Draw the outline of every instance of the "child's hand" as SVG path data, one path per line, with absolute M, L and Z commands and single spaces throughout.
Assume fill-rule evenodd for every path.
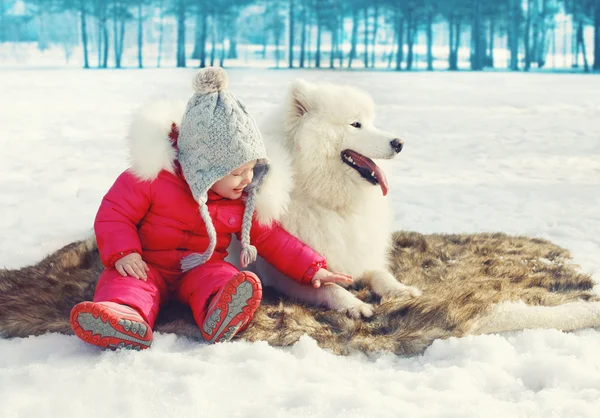
M 325 269 L 320 269 L 316 272 L 311 281 L 314 288 L 319 288 L 322 283 L 342 283 L 351 284 L 353 280 L 351 276 L 339 273 L 333 273 Z
M 115 262 L 115 267 L 118 272 L 123 276 L 131 276 L 145 281 L 147 280 L 147 276 L 146 272 L 150 270 L 149 269 L 146 263 L 142 259 L 141 255 L 137 253 L 132 253 L 123 257 Z

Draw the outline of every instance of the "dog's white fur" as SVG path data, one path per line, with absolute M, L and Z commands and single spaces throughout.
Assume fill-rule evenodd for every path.
M 380 187 L 370 184 L 353 169 L 342 162 L 341 151 L 350 149 L 375 160 L 381 168 L 384 160 L 393 158 L 397 155 L 390 143 L 396 136 L 374 126 L 374 104 L 369 95 L 350 87 L 333 85 L 315 85 L 299 80 L 293 84 L 288 98 L 282 110 L 261 124 L 272 171 L 257 197 L 257 214 L 263 223 L 275 218 L 286 229 L 325 257 L 331 271 L 351 274 L 358 285 L 369 285 L 378 295 L 407 296 L 412 297 L 420 295 L 419 289 L 403 285 L 388 271 L 388 253 L 391 242 L 391 211 Z M 351 293 L 336 285 L 328 285 L 317 289 L 297 283 L 278 272 L 260 258 L 256 265 L 257 272 L 266 285 L 271 285 L 283 293 L 310 303 L 348 312 L 353 316 L 372 316 L 372 307 L 355 298 Z M 274 213 L 265 213 L 263 207 L 268 202 L 279 209 Z M 362 126 L 358 128 L 350 126 L 354 122 L 360 122 Z M 281 205 L 273 205 L 273 199 L 277 199 Z
M 271 163 L 271 172 L 264 183 L 257 201 L 257 216 L 261 222 L 268 223 L 275 219 L 326 257 L 331 269 L 351 274 L 358 280 L 368 278 L 368 283 L 375 292 L 415 296 L 420 293 L 417 289 L 404 287 L 387 271 L 386 250 L 391 236 L 389 207 L 379 188 L 366 182 L 355 171 L 341 164 L 338 150 L 348 147 L 368 156 L 390 158 L 394 154 L 385 155 L 385 142 L 392 136 L 373 127 L 373 104 L 369 97 L 354 89 L 336 86 L 315 86 L 299 81 L 293 85 L 286 109 L 264 123 L 262 129 Z M 176 153 L 168 137 L 172 123 L 180 124 L 186 102 L 155 102 L 145 106 L 134 115 L 129 134 L 132 170 L 140 179 L 153 179 L 163 169 L 173 172 Z M 580 302 L 555 307 L 537 307 L 516 303 L 499 305 L 474 325 L 472 332 L 478 334 L 534 328 L 546 328 L 566 330 L 600 326 L 600 302 Z M 361 302 L 340 286 L 332 285 L 317 289 L 297 283 L 283 276 L 259 257 L 256 267 L 264 282 L 295 298 L 349 312 L 353 315 L 372 316 L 372 307 Z M 364 123 L 360 132 L 345 126 L 349 115 Z M 234 242 L 230 259 L 236 263 L 239 259 L 239 244 Z

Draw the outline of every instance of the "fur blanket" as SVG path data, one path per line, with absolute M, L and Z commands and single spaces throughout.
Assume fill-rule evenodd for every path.
M 569 263 L 570 253 L 545 240 L 496 234 L 450 235 L 425 235 L 408 232 L 395 232 L 390 256 L 392 272 L 406 284 L 416 286 L 423 290 L 423 296 L 416 299 L 380 299 L 365 289 L 351 289 L 356 296 L 376 306 L 376 315 L 368 320 L 355 320 L 339 313 L 297 303 L 266 288 L 262 304 L 250 326 L 239 338 L 251 341 L 263 340 L 274 346 L 287 346 L 295 343 L 304 333 L 314 338 L 320 346 L 339 354 L 347 354 L 355 350 L 370 352 L 385 350 L 401 355 L 421 354 L 435 339 L 462 336 L 507 329 L 494 323 L 495 314 L 502 303 L 522 301 L 529 306 L 559 306 L 576 302 L 580 305 L 598 306 L 599 298 L 592 293 L 593 281 Z M 68 320 L 70 310 L 78 301 L 91 300 L 98 276 L 102 269 L 95 241 L 90 239 L 65 246 L 36 265 L 20 269 L 0 271 L 0 335 L 4 337 L 23 337 L 51 332 L 72 334 Z M 173 305 L 163 308 L 154 330 L 201 339 L 199 331 L 186 307 Z M 597 321 L 572 326 L 600 326 L 600 314 Z

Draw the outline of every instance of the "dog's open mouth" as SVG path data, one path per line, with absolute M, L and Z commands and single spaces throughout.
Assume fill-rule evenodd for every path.
M 382 170 L 369 158 L 352 150 L 349 149 L 342 151 L 341 156 L 343 162 L 355 170 L 366 180 L 372 184 L 380 186 L 384 196 L 387 195 L 388 189 L 388 185 L 386 177 Z

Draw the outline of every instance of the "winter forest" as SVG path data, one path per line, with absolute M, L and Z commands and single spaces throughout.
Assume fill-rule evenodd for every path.
M 475 70 L 492 69 L 520 71 L 539 70 L 600 71 L 600 0 L 170 0 L 0 0 L 0 64 L 20 66 L 57 64 L 93 68 L 202 67 L 209 65 L 241 67 L 380 69 L 393 71 L 406 70 Z

